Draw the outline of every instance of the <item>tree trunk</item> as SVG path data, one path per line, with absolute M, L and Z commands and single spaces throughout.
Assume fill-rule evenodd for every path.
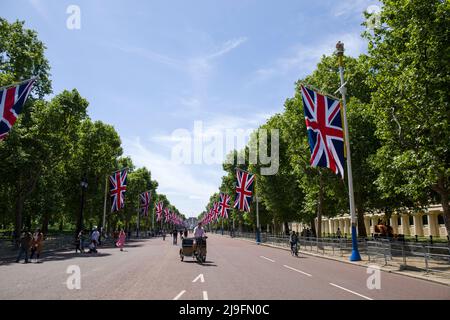
M 317 235 L 316 231 L 315 220 L 313 216 L 311 219 L 310 225 L 311 223 L 311 228 L 312 236 L 316 236 Z
M 364 221 L 364 209 L 361 207 L 357 205 L 357 209 L 356 207 L 357 212 L 358 230 L 358 236 L 361 237 L 367 237 L 366 229 Z
M 448 193 L 445 192 L 440 194 L 441 198 L 441 202 L 443 210 L 443 214 L 445 225 L 447 231 L 447 235 L 450 235 L 450 210 L 448 198 Z
M 449 197 L 449 192 L 447 187 L 446 186 L 445 179 L 442 175 L 439 179 L 437 184 L 433 186 L 433 190 L 437 192 L 440 196 L 441 200 L 441 204 L 443 209 L 443 213 L 444 221 L 447 233 L 447 236 L 450 236 L 450 218 Z
M 47 235 L 48 231 L 49 219 L 50 219 L 48 211 L 47 210 L 44 214 L 42 222 L 41 230 L 44 235 Z
M 22 194 L 18 193 L 17 196 L 15 207 L 15 236 L 17 240 L 21 237 L 20 236 L 22 229 L 22 219 L 23 209 L 25 198 Z
M 289 235 L 289 226 L 288 222 L 285 221 L 284 224 L 284 230 L 286 235 Z

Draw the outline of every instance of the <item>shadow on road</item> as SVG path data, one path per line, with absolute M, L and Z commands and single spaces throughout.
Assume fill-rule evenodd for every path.
M 196 264 L 200 265 L 198 266 L 209 267 L 217 267 L 217 265 L 212 261 L 206 261 L 203 263 L 202 264 L 198 262 L 195 260 L 185 260 L 181 263 Z
M 49 263 L 55 261 L 59 261 L 68 260 L 76 258 L 100 258 L 112 255 L 111 254 L 98 251 L 98 253 L 88 253 L 87 251 L 84 253 L 79 253 L 64 251 L 57 252 L 48 252 L 43 254 L 39 260 L 38 264 Z M 19 263 L 15 263 L 15 258 L 3 259 L 0 263 L 1 267 L 2 266 L 13 264 L 23 264 L 23 256 Z M 29 260 L 29 264 L 35 264 L 34 260 Z

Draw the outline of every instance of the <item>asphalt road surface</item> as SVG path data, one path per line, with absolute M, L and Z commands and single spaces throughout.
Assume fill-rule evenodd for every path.
M 300 257 L 292 257 L 288 251 L 257 245 L 248 241 L 213 235 L 209 235 L 207 261 L 202 266 L 186 256 L 184 263 L 180 261 L 179 254 L 180 239 L 177 246 L 173 245 L 171 237 L 140 240 L 128 242 L 122 252 L 117 248 L 99 248 L 99 254 L 76 254 L 72 252 L 55 252 L 43 257 L 42 263 L 17 264 L 12 261 L 3 261 L 0 265 L 0 299 L 136 299 L 183 300 L 222 300 L 236 299 L 240 300 L 265 299 L 271 300 L 288 299 L 298 300 L 309 299 L 374 299 L 450 299 L 450 287 L 396 274 L 381 272 L 380 289 L 370 289 L 366 286 L 369 275 L 366 268 L 331 260 L 301 254 Z M 80 289 L 74 288 L 73 274 L 66 272 L 74 266 L 80 270 Z

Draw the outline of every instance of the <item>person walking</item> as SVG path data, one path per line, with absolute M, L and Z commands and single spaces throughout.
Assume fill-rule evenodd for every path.
M 32 239 L 31 246 L 31 251 L 30 260 L 32 260 L 34 256 L 35 252 L 36 254 L 36 263 L 40 262 L 39 261 L 40 255 L 42 251 L 43 247 L 44 236 L 40 229 L 38 227 L 35 232 Z
M 177 245 L 177 241 L 178 233 L 176 229 L 175 228 L 172 232 L 173 238 L 173 245 Z
M 97 253 L 97 248 L 99 236 L 99 232 L 97 228 L 98 227 L 94 227 L 93 231 L 91 235 L 91 240 L 90 251 L 88 252 L 93 253 Z
M 116 246 L 120 248 L 120 251 L 123 251 L 123 247 L 125 243 L 126 237 L 126 235 L 123 229 L 122 228 L 119 234 L 119 238 L 116 244 Z
M 188 236 L 188 231 L 186 227 L 184 230 L 184 238 L 187 238 Z
M 28 263 L 28 253 L 30 249 L 32 238 L 31 233 L 27 231 L 24 231 L 21 235 L 19 242 L 20 241 L 19 253 L 17 259 L 16 258 L 16 263 L 20 263 L 19 262 L 21 258 L 22 254 L 25 254 L 25 262 L 23 263 Z
M 337 238 L 340 239 L 342 235 L 340 228 L 338 227 L 336 234 Z
M 77 236 L 75 241 L 76 249 L 76 253 L 77 253 L 79 249 L 80 253 L 84 253 L 84 245 L 85 237 L 83 229 L 82 231 L 81 229 Z

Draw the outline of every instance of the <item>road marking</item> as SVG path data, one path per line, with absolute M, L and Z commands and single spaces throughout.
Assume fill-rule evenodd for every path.
M 178 300 L 186 291 L 187 290 L 183 290 L 172 300 Z
M 286 265 L 282 265 L 285 267 L 294 271 L 301 273 L 310 277 L 312 277 L 312 275 L 308 273 L 302 271 Z
M 200 282 L 204 283 L 204 278 L 203 274 L 199 274 L 192 282 L 194 283 L 198 280 L 200 279 Z
M 208 296 L 207 291 L 203 291 L 203 300 L 208 300 Z
M 331 285 L 346 291 L 356 295 L 364 298 L 368 300 L 373 300 L 373 299 L 366 296 L 365 296 L 353 291 L 340 286 L 332 283 L 328 283 Z
M 262 258 L 272 262 L 276 262 L 275 261 L 264 256 L 259 256 Z

